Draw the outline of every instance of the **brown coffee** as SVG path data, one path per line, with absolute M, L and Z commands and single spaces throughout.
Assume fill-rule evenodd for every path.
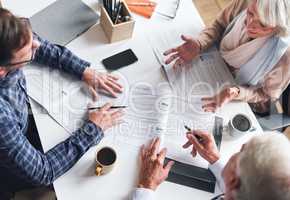
M 102 149 L 97 153 L 97 160 L 98 160 L 100 164 L 105 165 L 109 165 L 113 164 L 116 160 L 116 156 L 115 152 L 111 149 L 106 147 Z

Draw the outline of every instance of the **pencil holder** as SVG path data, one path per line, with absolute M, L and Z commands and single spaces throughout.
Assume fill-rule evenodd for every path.
M 121 3 L 123 4 L 122 9 L 120 12 L 122 16 L 127 16 L 127 20 L 126 21 L 115 24 L 114 23 L 110 17 L 106 9 L 102 6 L 101 7 L 101 16 L 100 23 L 105 33 L 105 34 L 109 41 L 109 43 L 111 43 L 119 41 L 133 37 L 132 36 L 135 22 L 132 17 L 128 8 L 128 7 L 124 1 Z

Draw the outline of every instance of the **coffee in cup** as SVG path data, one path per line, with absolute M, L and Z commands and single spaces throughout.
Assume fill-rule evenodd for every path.
M 98 176 L 106 174 L 110 172 L 113 168 L 115 164 L 117 159 L 117 155 L 115 151 L 115 150 L 110 147 L 103 147 L 97 152 L 96 159 L 96 163 L 95 174 Z
M 242 114 L 236 114 L 229 122 L 229 134 L 234 137 L 241 136 L 250 131 L 252 127 L 252 123 L 251 121 L 246 115 Z

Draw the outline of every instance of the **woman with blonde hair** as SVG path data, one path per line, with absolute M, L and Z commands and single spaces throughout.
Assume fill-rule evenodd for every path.
M 288 86 L 290 79 L 290 39 L 289 35 L 290 25 L 290 0 L 233 0 L 221 13 L 212 25 L 202 31 L 197 38 L 193 39 L 185 36 L 180 37 L 185 41 L 182 45 L 168 50 L 164 54 L 169 56 L 166 61 L 167 64 L 175 62 L 174 66 L 177 67 L 189 62 L 211 46 L 217 43 L 221 55 L 229 67 L 236 80 L 236 85 L 228 86 L 212 97 L 202 98 L 204 103 L 203 107 L 205 111 L 213 112 L 222 105 L 233 100 L 240 100 L 249 102 L 254 111 L 262 113 L 266 111 L 265 109 L 268 102 L 278 99 L 281 94 Z

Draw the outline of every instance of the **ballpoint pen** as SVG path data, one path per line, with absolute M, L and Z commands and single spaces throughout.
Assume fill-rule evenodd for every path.
M 103 0 L 103 5 L 106 10 L 106 0 Z
M 194 134 L 193 135 L 195 136 L 199 143 L 202 143 L 203 142 L 203 138 L 198 135 Z M 184 127 L 187 131 L 191 132 L 193 130 L 190 128 L 186 125 L 184 125 Z
M 118 10 L 119 2 L 116 0 L 114 0 L 113 14 L 113 23 L 116 19 L 116 18 Z
M 117 24 L 120 12 L 122 9 L 122 4 L 123 3 L 119 2 L 116 16 L 114 23 L 115 24 Z
M 113 20 L 112 17 L 112 0 L 108 0 L 108 13 L 111 19 L 112 20 Z
M 114 109 L 127 108 L 127 106 L 111 106 L 110 109 Z M 100 109 L 103 107 L 89 107 L 88 110 L 91 110 Z

